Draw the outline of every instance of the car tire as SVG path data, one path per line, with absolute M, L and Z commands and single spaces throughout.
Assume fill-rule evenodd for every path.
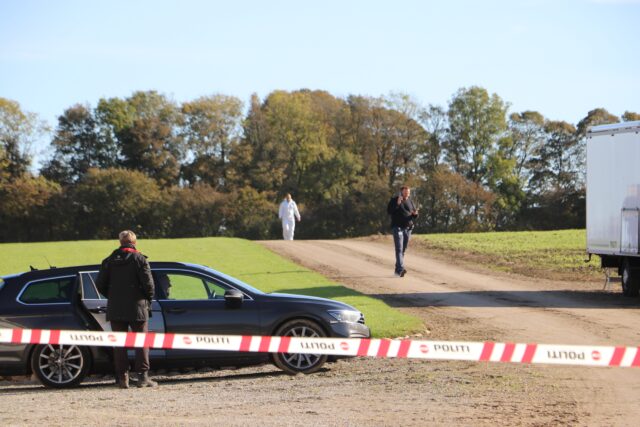
M 86 347 L 71 345 L 48 345 L 37 345 L 32 353 L 31 362 L 32 370 L 44 386 L 54 388 L 67 388 L 74 387 L 81 383 L 89 371 L 91 359 L 90 353 Z
M 273 356 L 273 361 L 276 366 L 288 374 L 295 375 L 300 373 L 309 374 L 318 371 L 326 362 L 329 356 L 325 355 L 307 354 L 285 353 L 275 353 Z M 320 325 L 313 321 L 305 319 L 295 319 L 287 322 L 277 329 L 274 335 L 279 336 L 302 337 L 326 337 L 326 334 Z
M 622 280 L 621 278 L 623 295 L 630 297 L 637 297 L 640 293 L 640 271 L 637 269 L 632 267 L 628 259 L 625 259 L 622 271 Z

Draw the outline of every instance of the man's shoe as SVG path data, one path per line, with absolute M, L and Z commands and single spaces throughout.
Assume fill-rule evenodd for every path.
M 400 274 L 400 277 L 404 277 L 407 272 L 407 271 L 408 270 L 404 269 L 400 272 L 399 276 Z
M 137 387 L 141 388 L 142 387 L 157 387 L 158 383 L 150 379 L 148 375 L 148 372 L 142 372 L 138 374 L 138 378 Z
M 128 389 L 129 387 L 129 377 L 128 373 L 126 373 L 122 375 L 118 375 L 116 378 L 116 384 L 119 388 L 124 389 Z
M 397 277 L 402 277 L 400 272 L 396 271 L 395 270 L 394 275 Z

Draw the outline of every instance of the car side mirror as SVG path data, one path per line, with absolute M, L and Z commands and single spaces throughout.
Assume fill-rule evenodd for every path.
M 224 298 L 228 307 L 237 308 L 241 306 L 243 301 L 244 295 L 241 291 L 234 289 L 230 289 L 225 291 Z

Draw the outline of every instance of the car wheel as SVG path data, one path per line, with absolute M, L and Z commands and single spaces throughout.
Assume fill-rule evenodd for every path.
M 309 374 L 318 371 L 324 364 L 327 361 L 328 355 L 310 354 L 282 353 L 277 353 L 273 355 L 274 364 L 288 374 L 293 375 L 300 373 Z M 275 334 L 277 336 L 302 337 L 326 337 L 324 330 L 315 322 L 304 319 L 298 319 L 287 322 L 278 329 Z
M 64 388 L 73 387 L 79 384 L 86 376 L 89 370 L 90 357 L 89 352 L 86 348 L 73 345 L 37 345 L 32 354 L 31 363 L 32 370 L 44 386 L 55 388 Z
M 631 297 L 637 297 L 640 293 L 640 272 L 634 268 L 632 268 L 631 263 L 627 260 L 625 260 L 622 273 L 622 285 L 623 295 Z

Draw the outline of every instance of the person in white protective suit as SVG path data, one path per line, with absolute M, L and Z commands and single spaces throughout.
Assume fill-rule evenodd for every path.
M 291 195 L 287 193 L 279 208 L 279 217 L 282 221 L 283 235 L 283 240 L 293 240 L 294 236 L 295 222 L 297 219 L 298 223 L 301 219 L 296 203 L 292 199 Z

